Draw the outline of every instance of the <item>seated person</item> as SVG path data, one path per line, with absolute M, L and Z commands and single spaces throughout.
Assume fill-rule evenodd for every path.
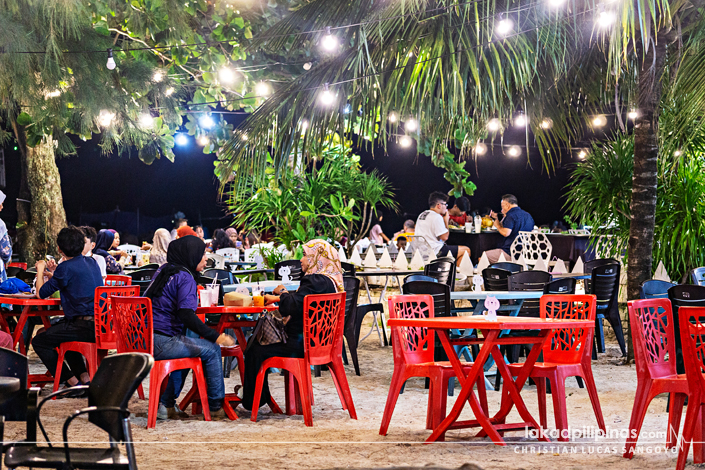
M 520 231 L 532 231 L 534 227 L 534 221 L 531 215 L 519 207 L 517 199 L 514 195 L 507 194 L 502 197 L 501 204 L 501 213 L 505 215 L 500 223 L 496 212 L 490 212 L 490 217 L 494 220 L 493 224 L 504 238 L 501 240 L 497 249 L 491 250 L 485 252 L 491 265 L 497 262 L 502 254 L 511 255 L 511 246 Z
M 410 235 L 414 235 L 415 231 L 415 223 L 412 219 L 407 219 L 404 223 L 401 231 L 395 233 L 393 240 L 397 240 L 400 236 L 406 237 Z
M 203 227 L 201 225 L 197 225 L 193 227 L 193 229 L 197 236 L 203 240 L 204 238 L 205 240 L 205 235 Z
M 470 204 L 468 199 L 465 196 L 458 198 L 457 197 L 453 206 L 449 211 L 449 223 L 450 223 L 456 226 L 464 227 L 468 219 L 468 213 L 470 209 Z
M 289 357 L 304 358 L 303 330 L 304 326 L 303 309 L 305 295 L 334 293 L 344 291 L 342 270 L 337 251 L 326 241 L 316 239 L 310 241 L 303 246 L 304 255 L 301 260 L 301 266 L 304 273 L 301 279 L 299 288 L 294 292 L 289 293 L 281 284 L 273 290 L 274 295 L 265 295 L 265 304 L 278 303 L 280 312 L 286 323 L 287 342 L 264 345 L 259 344 L 254 338 L 250 340 L 255 342 L 248 346 L 245 356 L 245 372 L 241 405 L 247 410 L 258 409 L 263 403 L 269 403 L 271 398 L 266 374 L 259 404 L 253 404 L 257 376 L 264 361 L 271 357 Z
M 78 227 L 70 226 L 60 231 L 57 238 L 58 248 L 63 257 L 63 261 L 59 263 L 53 273 L 45 272 L 46 262 L 42 260 L 36 262 L 37 275 L 36 280 L 37 297 L 41 299 L 48 298 L 58 290 L 61 297 L 61 306 L 65 316 L 49 328 L 37 334 L 31 342 L 36 353 L 51 373 L 56 371 L 58 359 L 58 348 L 62 343 L 74 341 L 95 343 L 94 306 L 94 295 L 96 287 L 103 286 L 103 280 L 97 262 L 92 258 L 81 255 L 87 242 L 84 232 Z M 89 383 L 90 377 L 86 369 L 82 355 L 76 352 L 67 352 L 62 370 L 60 381 L 70 386 Z M 50 278 L 45 284 L 44 278 L 45 274 Z
M 235 341 L 229 335 L 221 334 L 205 325 L 194 312 L 198 306 L 198 292 L 195 278 L 206 266 L 205 244 L 200 238 L 188 235 L 170 242 L 167 253 L 167 263 L 159 268 L 145 294 L 152 302 L 154 337 L 154 359 L 159 360 L 195 357 L 201 357 L 207 389 L 209 407 L 212 419 L 223 419 L 225 415 L 223 408 L 224 388 L 220 346 L 233 346 Z M 175 398 L 180 391 L 181 380 L 170 380 L 170 384 L 160 398 L 158 417 L 182 417 L 175 409 Z M 186 335 L 186 328 L 194 332 L 200 337 L 193 338 Z M 176 371 L 182 380 L 189 371 Z
M 187 235 L 194 236 L 198 237 L 197 233 L 189 226 L 185 225 L 180 227 L 177 230 L 177 239 L 180 238 L 187 236 Z
M 155 231 L 153 238 L 153 242 L 151 245 L 144 243 L 142 247 L 143 250 L 148 249 L 149 251 L 149 263 L 157 264 L 160 266 L 167 262 L 167 253 L 168 247 L 172 240 L 170 232 L 164 228 L 160 228 Z M 143 263 L 140 259 L 140 265 Z
M 423 237 L 433 250 L 437 257 L 445 257 L 450 251 L 458 264 L 464 255 L 470 256 L 470 249 L 465 246 L 451 246 L 444 244 L 449 235 L 448 222 L 449 224 L 449 215 L 447 207 L 448 195 L 440 192 L 433 192 L 429 197 L 429 209 L 420 214 L 416 222 L 415 235 Z
M 231 246 L 235 248 L 239 248 L 242 246 L 242 242 L 239 240 L 239 236 L 237 231 L 235 228 L 231 227 L 225 230 L 225 234 L 227 235 L 230 240 L 231 244 Z
M 93 252 L 96 255 L 101 256 L 105 259 L 106 265 L 106 270 L 107 274 L 121 274 L 123 270 L 123 264 L 119 263 L 108 251 L 114 245 L 115 235 L 114 231 L 103 229 L 97 234 L 96 246 Z
M 212 252 L 215 252 L 221 249 L 235 247 L 232 243 L 225 230 L 221 229 L 216 229 L 213 234 L 211 245 Z
M 407 238 L 404 236 L 398 236 L 396 239 L 396 243 L 398 251 L 401 252 L 405 251 L 407 246 L 408 242 Z
M 379 222 L 382 222 L 383 216 L 379 215 L 378 222 L 370 229 L 369 240 L 376 245 L 382 245 L 389 242 L 391 240 L 384 234 Z
M 85 235 L 85 245 L 82 254 L 95 260 L 99 267 L 103 280 L 107 276 L 105 259 L 101 256 L 94 256 L 92 252 L 96 245 L 97 233 L 94 227 L 88 226 L 81 227 Z

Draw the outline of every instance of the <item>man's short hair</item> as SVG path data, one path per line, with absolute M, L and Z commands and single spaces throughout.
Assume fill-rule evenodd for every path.
M 461 196 L 463 197 L 456 198 L 455 201 L 455 205 L 463 212 L 467 213 L 470 209 L 470 203 L 467 197 Z
M 97 234 L 96 229 L 90 226 L 81 226 L 83 227 L 79 227 L 83 230 L 85 237 L 85 238 L 89 238 L 92 243 L 95 243 L 97 239 Z
M 398 242 L 402 241 L 406 242 L 408 241 L 406 237 L 404 236 L 401 236 L 397 237 L 397 239 Z
M 429 202 L 429 208 L 433 208 L 439 203 L 443 203 L 448 201 L 449 197 L 447 194 L 440 192 L 436 191 L 432 193 L 431 193 L 429 197 L 428 204 Z
M 404 222 L 403 227 L 406 229 L 414 229 L 415 227 L 415 223 L 412 219 L 408 219 Z
M 508 203 L 512 205 L 518 205 L 518 202 L 517 197 L 511 194 L 505 194 L 501 199 L 502 201 L 506 201 Z
M 86 236 L 83 230 L 70 224 L 68 227 L 62 229 L 57 236 L 57 244 L 65 256 L 72 258 L 82 254 L 85 244 L 85 240 Z

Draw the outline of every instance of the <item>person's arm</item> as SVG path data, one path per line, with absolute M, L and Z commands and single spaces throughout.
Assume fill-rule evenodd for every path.
M 205 339 L 211 342 L 216 342 L 219 336 L 219 333 L 202 322 L 192 309 L 183 308 L 176 311 L 176 316 L 183 322 L 186 327 Z
M 390 242 L 390 238 L 386 236 L 382 231 L 380 234 L 383 239 L 386 243 L 389 243 Z
M 115 259 L 112 255 L 107 255 L 109 256 L 104 257 L 106 262 L 106 272 L 109 274 L 120 274 L 122 271 L 122 267 Z
M 49 297 L 59 289 L 58 280 L 52 276 L 46 283 L 44 282 L 45 268 L 46 264 L 44 260 L 40 260 L 35 265 L 37 271 L 35 287 L 36 289 L 36 297 L 40 299 L 44 299 Z
M 5 233 L 1 239 L 0 237 L 0 257 L 4 263 L 10 262 L 12 257 L 12 245 L 11 240 L 8 233 Z
M 512 227 L 513 222 L 511 217 L 507 218 L 506 215 L 502 222 L 499 221 L 497 214 L 491 211 L 490 215 L 493 220 L 493 224 L 498 230 L 498 231 L 502 236 L 507 237 L 511 234 L 513 226 Z M 502 223 L 507 221 L 508 228 Z
M 448 228 L 449 224 L 449 214 L 447 211 L 446 213 L 443 217 L 442 215 L 444 226 L 443 228 L 440 227 L 440 223 L 438 228 L 440 232 L 441 231 L 444 230 L 442 234 L 438 235 L 437 236 L 440 241 L 444 241 L 445 242 L 449 237 L 450 232 Z

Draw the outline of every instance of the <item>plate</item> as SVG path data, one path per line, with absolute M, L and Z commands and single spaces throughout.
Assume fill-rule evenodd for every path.
M 4 297 L 19 298 L 36 298 L 35 295 L 30 292 L 31 293 L 27 293 L 7 294 L 0 294 L 0 296 Z

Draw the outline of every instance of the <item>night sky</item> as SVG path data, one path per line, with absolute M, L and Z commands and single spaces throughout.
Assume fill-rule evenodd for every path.
M 170 218 L 176 210 L 184 212 L 192 225 L 200 222 L 211 230 L 227 225 L 229 220 L 217 198 L 218 186 L 213 174 L 214 155 L 204 155 L 191 138 L 189 145 L 175 150 L 176 158 L 174 163 L 162 158 L 148 167 L 136 157 L 102 156 L 94 142 L 79 142 L 78 155 L 59 159 L 58 166 L 61 174 L 64 202 L 69 222 L 77 224 L 82 213 L 84 223 L 91 223 L 84 214 L 108 212 L 118 208 L 122 211 L 139 211 L 144 216 Z M 537 224 L 547 224 L 562 219 L 563 188 L 568 182 L 568 160 L 550 176 L 542 166 L 537 150 L 533 148 L 529 168 L 524 147 L 520 157 L 510 157 L 502 154 L 501 148 L 489 148 L 487 155 L 478 158 L 477 169 L 474 161 L 469 161 L 466 166 L 478 188 L 469 199 L 473 208 L 489 207 L 499 212 L 501 195 L 513 192 L 518 198 L 520 206 L 532 214 Z M 400 214 L 386 213 L 382 226 L 388 235 L 400 229 L 404 218 L 414 218 L 427 208 L 427 195 L 434 190 L 448 191 L 451 187 L 443 178 L 443 170 L 434 167 L 429 157 L 415 154 L 415 149 L 402 149 L 392 142 L 386 156 L 381 148 L 374 153 L 362 152 L 361 162 L 365 169 L 378 168 L 396 188 L 397 200 L 401 208 Z M 10 228 L 16 223 L 15 201 L 19 188 L 19 155 L 10 143 L 5 149 L 7 181 L 5 208 L 1 215 Z M 504 143 L 523 145 L 525 141 L 522 132 L 505 132 Z M 113 227 L 121 232 L 123 227 Z

